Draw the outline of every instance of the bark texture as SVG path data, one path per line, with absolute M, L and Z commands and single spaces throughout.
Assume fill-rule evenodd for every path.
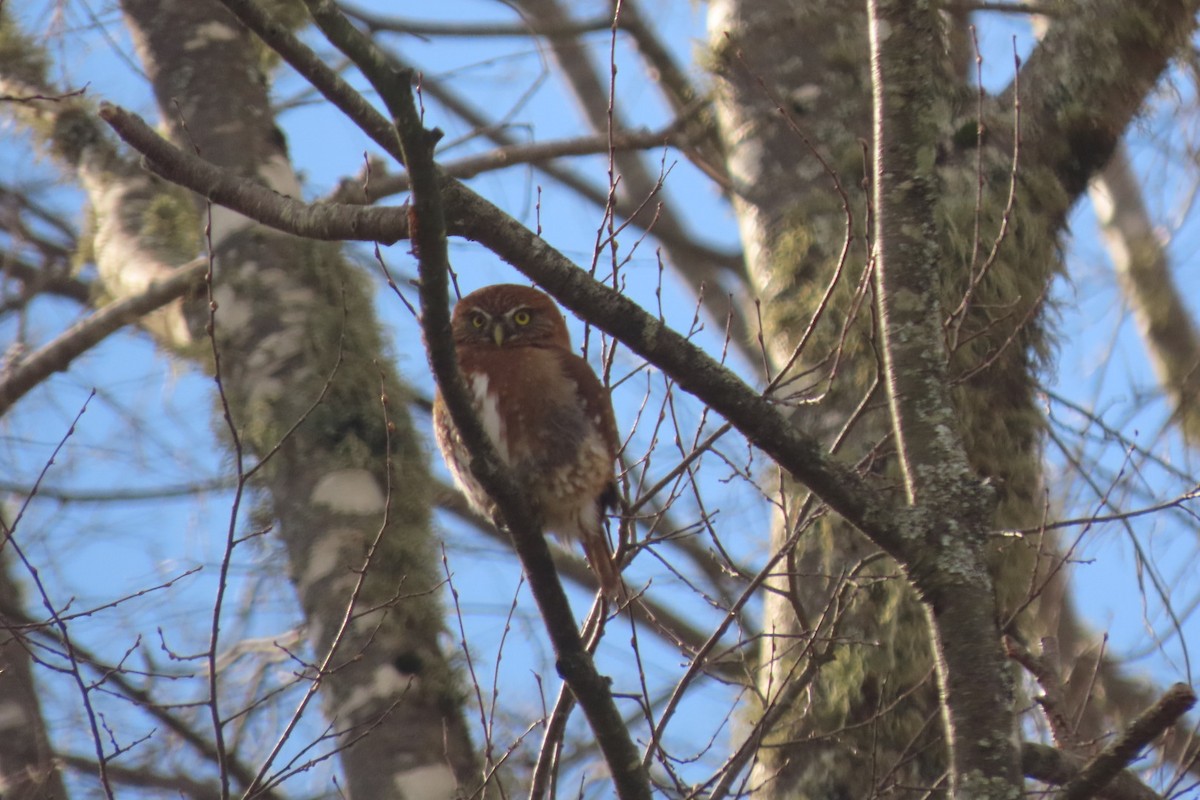
M 322 677 L 326 712 L 348 747 L 342 759 L 352 797 L 452 797 L 456 791 L 474 791 L 483 779 L 461 715 L 461 687 L 437 640 L 443 625 L 429 512 L 425 456 L 406 413 L 408 395 L 391 369 L 364 280 L 332 247 L 278 234 L 230 212 L 214 208 L 212 229 L 217 275 L 214 285 L 216 341 L 234 425 L 251 451 L 262 455 L 281 445 L 263 474 L 317 658 L 334 654 Z M 287 195 L 300 195 L 280 132 L 275 126 L 264 79 L 257 77 L 258 52 L 249 34 L 215 2 L 123 2 L 163 117 L 178 142 L 194 145 L 203 157 Z M 198 336 L 209 318 L 201 306 L 190 319 Z M 293 432 L 291 428 L 325 390 L 324 399 Z
M 1013 130 L 1016 87 L 984 104 L 981 120 L 975 90 L 949 76 L 962 70 L 946 64 L 947 82 L 931 112 L 940 128 L 937 145 L 922 156 L 936 166 L 938 200 L 933 229 L 919 232 L 936 246 L 940 265 L 941 311 L 949 354 L 948 381 L 971 469 L 991 483 L 997 495 L 996 526 L 1035 527 L 1040 516 L 1039 437 L 1041 418 L 1035 399 L 1037 370 L 1051 348 L 1043 317 L 1043 298 L 1059 266 L 1057 243 L 1067 213 L 1090 174 L 1101 167 L 1141 101 L 1193 25 L 1191 3 L 1165 3 L 1136 11 L 1108 3 L 1085 3 L 1066 10 L 1021 77 L 1020 146 Z M 753 289 L 763 302 L 768 348 L 778 368 L 789 362 L 802 333 L 817 319 L 792 380 L 775 379 L 798 404 L 797 423 L 831 440 L 838 435 L 842 455 L 880 477 L 898 480 L 879 388 L 875 327 L 857 294 L 865 258 L 863 221 L 870 212 L 860 187 L 871 141 L 865 18 L 860 4 L 720 0 L 709 5 L 710 57 L 717 79 L 717 105 Z M 925 621 L 915 597 L 892 566 L 858 596 L 847 642 L 820 675 L 817 687 L 761 751 L 751 788 L 764 797 L 859 797 L 905 786 L 938 787 L 945 773 Z M 759 689 L 767 704 L 796 670 L 785 644 L 805 631 L 796 609 L 820 608 L 832 578 L 875 549 L 852 531 L 832 520 L 822 522 L 800 540 L 791 576 L 781 576 L 767 600 L 765 629 L 780 637 L 765 656 Z M 997 546 L 990 559 L 1003 623 L 1019 608 L 1055 556 L 1048 542 L 1029 541 Z M 1053 634 L 1070 609 L 1032 604 L 1012 626 L 1030 635 Z M 782 520 L 773 537 L 776 547 L 786 541 L 796 520 Z M 852 210 L 847 214 L 830 173 L 838 175 Z
M 1200 336 L 1179 291 L 1164 244 L 1155 230 L 1125 148 L 1121 148 L 1091 184 L 1089 191 L 1123 293 L 1130 307 L 1164 393 L 1170 398 L 1174 411 L 1174 422 L 1194 448 L 1200 443 Z
M 236 213 L 212 208 L 210 234 L 215 266 L 212 322 L 230 428 L 236 432 L 238 461 L 248 470 L 257 458 L 271 457 L 255 476 L 287 553 L 290 574 L 301 602 L 312 660 L 305 677 L 319 684 L 346 777 L 342 790 L 354 797 L 448 797 L 476 791 L 484 779 L 462 717 L 460 677 L 439 643 L 442 627 L 425 455 L 407 414 L 408 393 L 390 367 L 391 351 L 381 339 L 365 279 L 333 246 L 277 234 Z M 215 2 L 140 2 L 122 3 L 166 127 L 178 143 L 283 195 L 301 196 L 270 107 L 261 46 Z M 78 172 L 96 217 L 91 249 L 107 297 L 128 297 L 202 252 L 204 215 L 195 197 L 154 177 L 115 148 L 86 98 L 24 103 L 15 110 L 66 170 Z M 194 295 L 150 327 L 163 345 L 213 371 L 208 303 Z M 6 53 L 3 90 L 8 94 L 54 96 L 35 48 L 7 23 L 3 30 Z M 282 765 L 264 766 L 258 780 L 236 779 L 241 789 L 266 790 Z M 237 710 L 225 708 L 220 725 Z

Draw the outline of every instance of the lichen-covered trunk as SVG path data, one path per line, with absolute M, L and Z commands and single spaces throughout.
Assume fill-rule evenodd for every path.
M 820 321 L 779 394 L 796 397 L 796 423 L 835 443 L 841 455 L 901 491 L 883 386 L 877 328 L 864 278 L 868 195 L 863 188 L 871 151 L 870 82 L 865 7 L 860 2 L 814 3 L 797 0 L 718 0 L 710 5 L 710 44 L 718 83 L 717 104 L 753 290 L 762 299 L 769 352 L 778 369 L 787 364 L 801 335 L 819 313 Z M 1020 528 L 1037 522 L 1039 413 L 1034 402 L 1035 367 L 1046 346 L 1039 306 L 1057 265 L 1054 243 L 1066 207 L 1052 186 L 1050 203 L 1020 202 L 995 258 L 984 272 L 1007 202 L 1012 150 L 1003 134 L 980 152 L 971 118 L 954 116 L 974 110 L 969 88 L 957 81 L 947 57 L 944 105 L 933 110 L 948 136 L 941 157 L 937 246 L 945 255 L 942 306 L 947 323 L 952 392 L 971 467 L 999 488 L 998 525 Z M 864 797 L 905 788 L 945 789 L 946 757 L 927 616 L 897 565 L 884 559 L 857 593 L 830 662 L 805 700 L 765 740 L 750 785 L 759 797 Z M 764 629 L 776 634 L 779 645 L 765 647 L 759 690 L 768 701 L 782 694 L 797 665 L 786 656 L 788 640 L 806 634 L 796 606 L 813 616 L 826 604 L 837 577 L 877 549 L 838 519 L 823 519 L 799 540 L 791 575 L 782 576 L 766 599 Z M 1038 547 L 1017 544 L 996 560 L 1001 609 L 1015 610 L 1031 584 Z M 773 532 L 773 546 L 782 546 L 796 520 L 781 520 Z M 977 214 L 975 189 L 980 169 L 986 178 Z M 953 315 L 970 286 L 973 295 L 963 315 Z M 1033 189 L 1018 181 L 1017 194 L 1023 202 Z M 959 127 L 969 135 L 949 137 Z
M 442 623 L 424 454 L 407 414 L 407 394 L 390 365 L 364 278 L 333 247 L 280 234 L 214 207 L 211 236 L 215 265 L 213 326 L 222 382 L 233 425 L 252 459 L 279 448 L 259 476 L 288 556 L 290 575 L 301 601 L 312 650 L 319 662 L 337 647 L 321 680 L 324 709 L 346 750 L 341 759 L 351 797 L 450 797 L 456 790 L 474 792 L 482 777 L 466 731 L 456 676 L 437 642 Z M 287 194 L 299 194 L 258 66 L 261 54 L 249 35 L 216 2 L 128 0 L 122 7 L 155 92 L 161 115 L 177 142 L 196 147 L 204 158 Z M 191 306 L 189 322 L 202 352 L 210 313 L 206 303 Z

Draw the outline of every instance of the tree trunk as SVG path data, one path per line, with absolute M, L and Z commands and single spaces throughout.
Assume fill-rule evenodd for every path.
M 341 757 L 351 797 L 395 796 L 447 797 L 476 790 L 483 776 L 469 741 L 460 703 L 462 688 L 437 643 L 444 615 L 435 589 L 440 582 L 430 524 L 425 456 L 406 412 L 407 393 L 391 370 L 364 278 L 340 256 L 337 248 L 278 234 L 223 209 L 213 209 L 211 241 L 216 261 L 214 325 L 224 389 L 234 428 L 250 452 L 263 456 L 280 445 L 261 475 L 284 543 L 317 661 L 332 654 L 321 677 L 326 711 L 347 750 Z M 269 105 L 264 81 L 254 79 L 261 52 L 249 36 L 216 2 L 127 0 L 123 4 L 162 114 L 176 141 L 198 148 L 206 159 L 295 197 L 300 191 Z M 197 333 L 208 323 L 208 309 L 196 306 L 190 320 Z
M 765 0 L 718 0 L 710 5 L 709 30 L 717 87 L 716 101 L 753 290 L 762 301 L 767 346 L 777 369 L 783 369 L 808 325 L 819 318 L 789 378 L 774 376 L 775 393 L 797 402 L 796 423 L 839 445 L 842 455 L 883 479 L 899 481 L 879 380 L 879 352 L 868 302 L 856 295 L 865 261 L 864 229 L 869 210 L 861 187 L 872 145 L 869 121 L 870 78 L 863 4 Z M 1041 309 L 1051 280 L 1060 267 L 1056 246 L 1069 208 L 1083 188 L 1079 173 L 1100 168 L 1135 108 L 1128 101 L 1134 86 L 1149 87 L 1179 42 L 1177 29 L 1156 25 L 1135 45 L 1151 53 L 1123 76 L 1108 70 L 1092 75 L 1062 74 L 1065 54 L 1089 41 L 1081 31 L 1103 8 L 1087 8 L 1066 19 L 1033 75 L 1049 74 L 1102 96 L 1086 126 L 1053 114 L 1051 81 L 1023 80 L 1022 103 L 1035 97 L 1037 112 L 1022 111 L 1022 156 L 1014 167 L 1013 91 L 985 105 L 984 132 L 977 134 L 977 90 L 951 77 L 959 70 L 947 61 L 943 106 L 933 109 L 947 134 L 935 153 L 940 177 L 936 238 L 943 257 L 942 302 L 955 406 L 972 469 L 992 483 L 1000 499 L 995 522 L 1002 529 L 1036 528 L 1041 515 L 1040 414 L 1035 397 L 1037 369 L 1051 348 Z M 919 603 L 893 564 L 857 595 L 834 662 L 824 667 L 805 704 L 786 716 L 760 751 L 751 788 L 763 797 L 863 797 L 902 787 L 938 788 L 947 767 L 934 685 L 932 653 Z M 782 694 L 797 665 L 787 654 L 810 620 L 826 604 L 831 583 L 875 548 L 839 521 L 827 518 L 801 537 L 789 571 L 766 597 L 764 629 L 779 638 L 764 647 L 760 691 L 765 703 Z M 1051 542 L 1032 537 L 996 546 L 992 559 L 1002 624 L 1032 637 L 1056 632 L 1060 608 L 1038 615 L 1024 604 L 1056 557 Z M 1062 145 L 1073 136 L 1088 137 L 1082 159 L 1069 160 Z M 1116 36 L 1104 60 L 1125 59 L 1135 43 Z M 772 546 L 782 547 L 798 521 L 788 518 L 775 527 Z M 1186 21 L 1189 8 L 1166 3 L 1162 14 Z

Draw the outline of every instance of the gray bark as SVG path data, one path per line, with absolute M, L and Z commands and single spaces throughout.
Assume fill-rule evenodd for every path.
M 459 677 L 438 643 L 442 628 L 425 456 L 407 415 L 408 394 L 388 365 L 391 357 L 379 334 L 364 279 L 335 248 L 271 232 L 238 214 L 214 208 L 210 235 L 215 263 L 213 337 L 241 485 L 251 469 L 267 494 L 304 614 L 312 661 L 304 676 L 319 692 L 342 754 L 347 791 L 357 797 L 447 797 L 476 790 L 484 776 L 466 731 Z M 258 68 L 261 54 L 245 31 L 214 2 L 133 2 L 124 5 L 164 120 L 178 141 L 199 149 L 205 157 L 283 194 L 300 195 Z M 66 169 L 78 173 L 96 217 L 92 248 L 106 295 L 119 299 L 134 295 L 201 252 L 203 216 L 194 198 L 155 178 L 117 150 L 85 98 L 25 102 L 12 109 Z M 208 304 L 194 295 L 148 322 L 160 343 L 212 370 Z M 32 44 L 19 59 L 11 48 L 28 45 L 10 27 L 3 90 L 10 95 L 55 95 L 36 66 L 43 63 Z M 216 760 L 228 767 L 235 756 L 222 750 L 227 721 L 236 708 L 222 706 L 219 674 L 212 703 Z M 281 771 L 279 764 L 263 764 L 257 781 L 222 768 L 221 781 L 264 792 Z M 226 644 L 213 637 L 212 664 Z M 230 554 L 244 531 L 231 531 Z
M 212 230 L 217 276 L 214 286 L 216 340 L 233 426 L 251 451 L 261 456 L 280 446 L 263 475 L 317 659 L 332 654 L 321 680 L 326 713 L 346 746 L 342 759 L 351 797 L 447 797 L 476 790 L 483 776 L 467 736 L 458 679 L 437 642 L 443 616 L 435 587 L 439 584 L 430 524 L 425 457 L 406 413 L 406 392 L 391 369 L 363 281 L 335 249 L 268 231 L 233 213 L 214 208 Z M 249 35 L 215 2 L 153 2 L 129 0 L 123 4 L 162 114 L 177 141 L 193 144 L 205 158 L 285 194 L 300 194 L 261 79 L 256 77 L 258 54 Z M 197 335 L 209 319 L 201 306 L 190 317 Z M 288 431 L 326 389 L 324 399 L 293 432 Z M 381 390 L 390 398 L 386 408 L 379 403 Z
M 941 128 L 937 146 L 921 156 L 939 166 L 936 226 L 924 233 L 939 247 L 942 317 L 948 320 L 950 387 L 970 466 L 998 490 L 996 525 L 1035 528 L 1040 507 L 1039 418 L 1034 392 L 1037 367 L 1050 348 L 1038 308 L 1059 263 L 1055 245 L 1068 209 L 1099 166 L 1193 23 L 1191 4 L 1165 3 L 1139 16 L 1136 28 L 1114 3 L 1074 6 L 1022 73 L 1021 154 L 1014 176 L 1013 89 L 986 105 L 986 136 L 977 140 L 971 87 L 949 83 L 931 110 Z M 820 317 L 796 362 L 811 372 L 805 385 L 775 378 L 795 399 L 821 398 L 797 407 L 797 423 L 831 440 L 850 419 L 854 424 L 839 441 L 843 455 L 884 475 L 892 465 L 887 422 L 880 413 L 873 320 L 853 319 L 854 289 L 863 266 L 862 227 L 866 204 L 857 188 L 864 171 L 869 86 L 864 21 L 860 5 L 754 0 L 719 0 L 710 5 L 709 31 L 718 91 L 716 101 L 753 289 L 763 301 L 768 347 L 778 369 L 793 359 L 792 350 L 813 319 Z M 760 753 L 750 788 L 764 797 L 862 796 L 898 785 L 936 787 L 947 766 L 936 730 L 937 698 L 925 678 L 933 666 L 917 603 L 894 573 L 859 596 L 852 636 L 820 675 L 806 707 L 783 723 Z M 780 644 L 764 657 L 761 691 L 780 695 L 796 665 L 786 657 L 788 641 L 805 633 L 801 611 L 822 607 L 828 579 L 875 549 L 847 528 L 829 520 L 801 539 L 792 574 L 781 576 L 767 600 L 765 630 L 777 633 Z M 1029 548 L 1008 546 L 990 556 L 1002 617 L 1006 622 L 1045 566 Z M 1041 610 L 1036 603 L 1012 624 L 1032 636 L 1055 631 L 1061 608 Z M 774 547 L 783 546 L 796 520 L 785 520 L 773 534 Z M 832 176 L 839 176 L 850 210 L 846 212 Z M 823 383 L 836 359 L 838 379 Z M 840 285 L 825 291 L 841 267 Z

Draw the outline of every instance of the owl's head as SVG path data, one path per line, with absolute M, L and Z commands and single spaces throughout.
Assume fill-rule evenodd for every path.
M 516 284 L 499 284 L 481 288 L 462 298 L 455 307 L 452 319 L 453 336 L 457 345 L 465 345 L 504 348 L 525 346 L 570 348 L 570 339 L 563 315 L 550 297 L 539 290 Z

